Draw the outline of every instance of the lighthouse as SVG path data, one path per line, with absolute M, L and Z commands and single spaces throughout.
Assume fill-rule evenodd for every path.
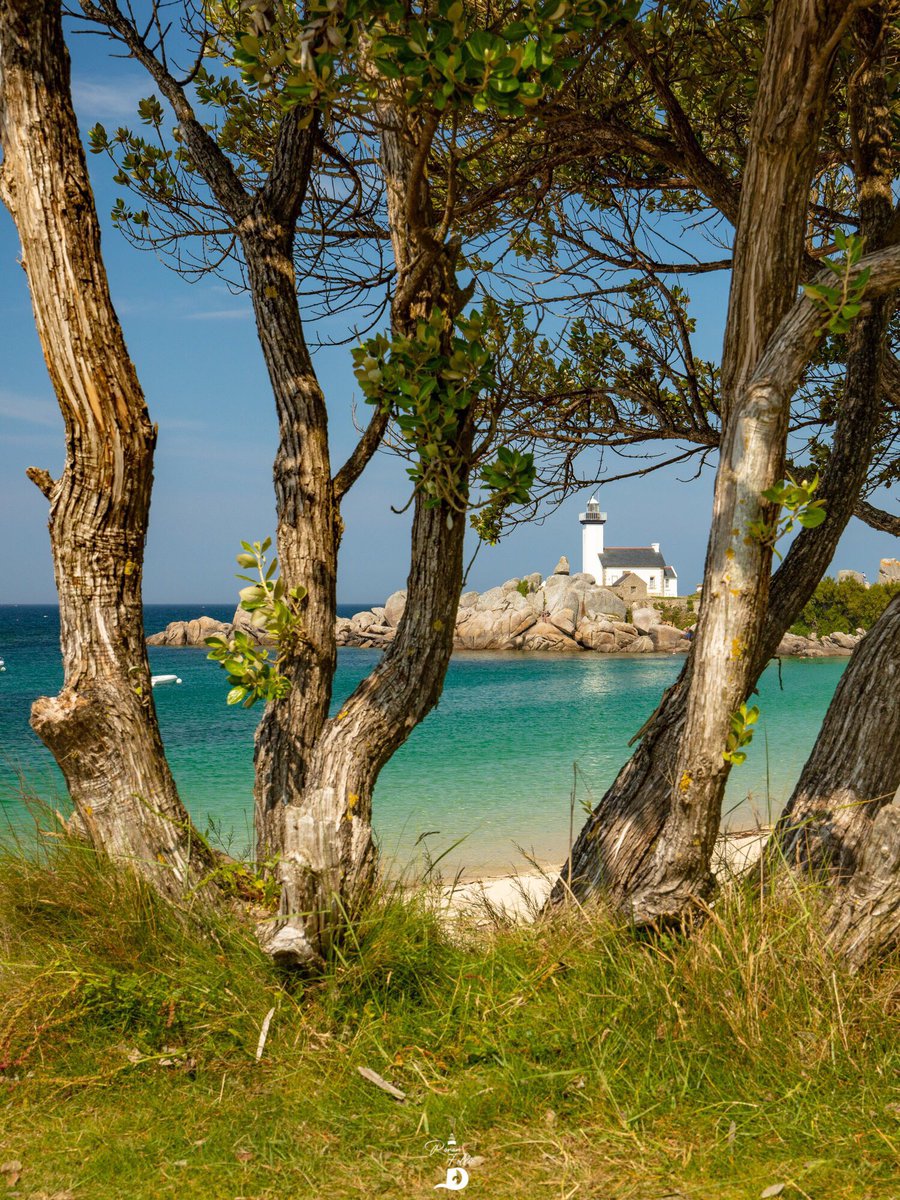
M 640 593 L 641 598 L 648 596 L 676 597 L 678 593 L 677 573 L 661 554 L 659 542 L 637 547 L 604 546 L 604 527 L 608 515 L 600 511 L 599 502 L 594 495 L 578 518 L 582 527 L 583 572 L 592 576 L 600 586 L 617 590 L 620 596 L 633 599 Z
M 599 503 L 594 495 L 589 501 L 584 512 L 578 517 L 582 528 L 583 572 L 593 575 L 600 583 L 602 572 L 599 561 L 604 551 L 604 528 L 607 518 L 606 513 L 600 511 Z

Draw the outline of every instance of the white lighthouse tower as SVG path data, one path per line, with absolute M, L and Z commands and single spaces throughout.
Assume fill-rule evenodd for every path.
M 586 505 L 586 512 L 580 514 L 579 519 L 582 528 L 583 572 L 593 575 L 599 584 L 602 580 L 603 572 L 599 557 L 604 551 L 604 527 L 608 515 L 600 510 L 599 503 L 594 495 Z

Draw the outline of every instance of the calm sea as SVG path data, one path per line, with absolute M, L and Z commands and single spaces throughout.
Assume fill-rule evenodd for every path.
M 422 834 L 434 857 L 460 839 L 445 861 L 447 868 L 490 873 L 523 863 L 519 847 L 546 863 L 561 862 L 567 850 L 574 763 L 577 767 L 575 826 L 582 821 L 582 805 L 601 795 L 629 754 L 627 745 L 679 670 L 681 658 L 509 654 L 463 654 L 453 658 L 440 704 L 383 770 L 375 795 L 374 822 L 384 854 L 405 865 L 421 854 Z M 168 756 L 181 793 L 195 820 L 236 852 L 249 846 L 252 817 L 252 749 L 259 710 L 227 708 L 225 675 L 199 649 L 150 648 L 152 672 L 178 674 L 183 685 L 159 688 L 154 693 Z M 727 800 L 729 826 L 746 826 L 779 810 L 803 766 L 846 659 L 785 660 L 780 683 L 776 666 L 765 671 L 757 700 L 762 715 L 747 763 L 732 771 Z M 65 808 L 63 783 L 52 759 L 28 727 L 29 706 L 36 696 L 55 693 L 62 681 L 56 608 L 0 605 L 0 654 L 8 668 L 0 677 L 0 809 L 15 826 L 26 817 L 21 801 L 22 781 L 38 795 Z M 339 704 L 377 661 L 377 651 L 341 649 L 334 700 Z M 233 607 L 147 606 L 147 632 L 156 632 L 169 622 L 202 614 L 229 620 Z

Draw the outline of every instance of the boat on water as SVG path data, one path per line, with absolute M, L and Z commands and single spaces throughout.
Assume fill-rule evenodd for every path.
M 181 685 L 182 679 L 173 674 L 151 676 L 151 684 L 153 688 L 166 685 Z

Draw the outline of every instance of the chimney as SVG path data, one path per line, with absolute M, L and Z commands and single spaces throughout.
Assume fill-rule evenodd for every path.
M 660 549 L 660 543 L 651 543 L 651 548 L 654 552 L 659 553 Z

